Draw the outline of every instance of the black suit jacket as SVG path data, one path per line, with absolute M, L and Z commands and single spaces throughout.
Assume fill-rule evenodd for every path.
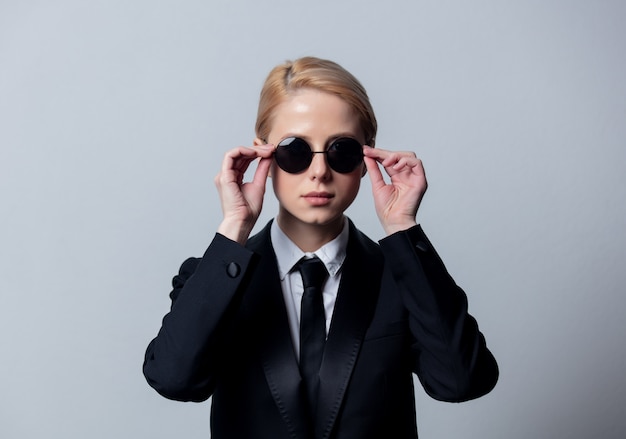
M 439 257 L 419 226 L 383 239 L 378 246 L 350 224 L 350 236 L 339 289 L 320 372 L 318 412 L 314 420 L 305 412 L 304 395 L 291 337 L 268 225 L 243 247 L 218 234 L 201 259 L 190 259 L 184 262 L 173 282 L 171 311 L 164 317 L 162 327 L 147 349 L 144 365 L 144 373 L 150 385 L 167 398 L 186 401 L 202 401 L 212 396 L 211 430 L 213 439 L 254 438 L 360 439 L 388 437 L 393 432 L 393 438 L 417 438 L 412 372 L 416 373 L 427 393 L 439 400 L 458 402 L 478 397 L 490 391 L 497 381 L 498 368 L 473 317 L 468 314 L 466 296 L 449 275 Z

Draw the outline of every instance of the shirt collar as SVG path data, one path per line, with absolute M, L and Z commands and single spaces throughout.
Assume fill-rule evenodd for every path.
M 277 221 L 275 219 L 271 226 L 271 240 L 275 251 L 280 279 L 283 280 L 292 270 L 295 265 L 304 257 L 308 257 L 317 256 L 324 264 L 330 276 L 333 277 L 338 274 L 345 259 L 349 232 L 348 221 L 345 217 L 343 229 L 337 237 L 324 245 L 314 252 L 303 252 L 280 228 Z

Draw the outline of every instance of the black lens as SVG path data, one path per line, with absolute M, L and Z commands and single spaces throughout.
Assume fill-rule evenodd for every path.
M 340 138 L 333 141 L 327 151 L 313 152 L 308 144 L 305 140 L 295 137 L 290 137 L 283 140 L 278 144 L 274 154 L 275 160 L 280 168 L 289 173 L 299 173 L 307 169 L 312 162 L 313 154 L 320 153 L 326 154 L 329 167 L 336 172 L 341 173 L 349 173 L 356 169 L 362 162 L 363 158 L 362 146 L 359 142 L 351 138 Z
M 354 139 L 350 138 L 339 138 L 332 143 L 327 151 L 327 158 L 329 166 L 335 171 L 339 173 L 348 173 L 353 171 L 362 163 L 363 157 L 362 147 L 360 143 Z
M 311 162 L 313 154 L 308 144 L 303 139 L 292 137 L 285 139 L 278 144 L 274 154 L 275 160 L 280 168 L 289 173 L 298 173 L 307 169 Z

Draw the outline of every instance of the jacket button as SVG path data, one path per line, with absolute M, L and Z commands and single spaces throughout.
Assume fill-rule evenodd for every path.
M 233 278 L 237 277 L 240 273 L 241 270 L 239 265 L 234 262 L 232 262 L 227 265 L 227 273 L 229 277 Z
M 418 241 L 415 245 L 416 248 L 423 252 L 427 252 L 428 250 L 428 246 L 422 241 Z

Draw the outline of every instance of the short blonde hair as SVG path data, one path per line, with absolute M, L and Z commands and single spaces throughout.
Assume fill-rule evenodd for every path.
M 258 138 L 266 140 L 271 130 L 272 118 L 275 108 L 285 100 L 292 93 L 300 89 L 309 88 L 336 95 L 350 105 L 359 120 L 366 144 L 374 146 L 377 129 L 377 120 L 365 89 L 353 75 L 335 62 L 314 57 L 304 57 L 293 61 L 288 61 L 275 67 L 269 74 L 263 86 L 260 97 L 255 130 Z

